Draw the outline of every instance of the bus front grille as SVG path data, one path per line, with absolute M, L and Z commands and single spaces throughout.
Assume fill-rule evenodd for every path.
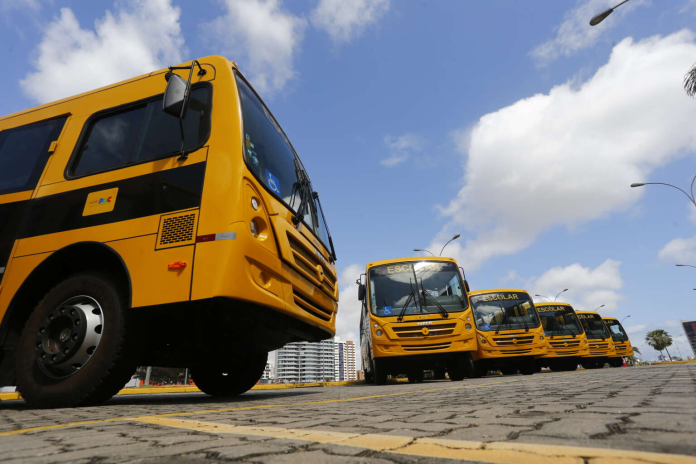
M 302 274 L 314 281 L 318 281 L 322 289 L 328 294 L 333 297 L 335 295 L 337 282 L 336 278 L 328 272 L 324 272 L 320 282 L 317 272 L 317 267 L 322 265 L 322 260 L 316 254 L 311 251 L 296 238 L 288 232 L 287 237 L 293 255 L 294 263 Z
M 294 301 L 296 305 L 305 311 L 316 317 L 325 321 L 330 321 L 332 317 L 332 311 L 329 309 L 323 307 L 301 294 L 296 290 L 293 289 Z
M 526 348 L 528 349 L 509 350 L 501 351 L 501 354 L 509 355 L 510 354 L 516 354 L 518 355 L 527 354 L 531 353 L 532 349 L 530 348 Z
M 566 340 L 564 341 L 549 341 L 549 345 L 553 348 L 557 349 L 572 348 L 579 347 L 580 343 L 580 340 Z
M 417 345 L 402 345 L 403 351 L 430 351 L 447 349 L 451 346 L 451 342 L 439 344 Z
M 520 345 L 531 344 L 534 339 L 534 335 L 529 336 L 511 337 L 494 337 L 493 340 L 498 346 L 516 346 Z
M 456 327 L 456 323 L 448 323 L 444 324 L 436 324 L 428 326 L 409 325 L 399 326 L 390 326 L 398 338 L 404 338 L 425 337 L 447 335 L 451 335 Z M 424 327 L 428 329 L 428 333 L 424 335 L 423 331 Z

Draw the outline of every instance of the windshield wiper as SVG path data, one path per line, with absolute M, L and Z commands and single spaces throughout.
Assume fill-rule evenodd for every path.
M 498 323 L 496 327 L 495 335 L 498 335 L 499 333 L 501 324 L 504 322 L 507 316 L 506 310 L 501 305 L 501 306 L 500 306 L 503 312 L 503 316 Z
M 323 208 L 317 192 L 313 192 L 313 196 L 317 201 L 325 228 L 329 239 L 329 244 L 331 248 L 331 254 L 334 262 L 337 261 L 337 258 L 333 242 L 323 210 Z
M 409 279 L 411 290 L 408 297 L 397 318 L 398 323 L 399 322 L 403 320 L 403 317 L 408 306 L 408 305 L 412 299 L 415 301 L 415 295 L 416 293 L 413 287 L 411 279 Z
M 430 297 L 436 305 L 445 318 L 449 317 L 448 316 L 448 312 L 441 305 L 430 293 L 426 291 L 423 285 L 422 278 L 421 280 L 421 290 L 424 297 Z M 427 303 L 425 303 L 426 307 L 427 309 Z
M 304 170 L 300 165 L 299 160 L 296 158 L 294 159 L 295 173 L 297 179 L 293 186 L 291 197 L 294 205 L 295 193 L 299 194 L 300 199 L 300 203 L 295 213 L 292 217 L 292 222 L 297 228 L 307 212 L 308 207 L 312 196 L 311 187 L 308 176 Z

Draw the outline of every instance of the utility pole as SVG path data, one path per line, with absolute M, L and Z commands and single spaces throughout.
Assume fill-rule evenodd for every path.
M 152 367 L 150 366 L 148 366 L 146 372 L 145 383 L 144 381 L 145 386 L 149 386 L 150 382 L 151 375 L 152 371 Z

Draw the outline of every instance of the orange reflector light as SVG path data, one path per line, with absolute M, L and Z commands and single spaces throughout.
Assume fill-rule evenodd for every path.
M 171 269 L 182 269 L 187 267 L 187 262 L 183 261 L 175 261 L 177 262 L 170 263 L 168 264 L 168 268 Z

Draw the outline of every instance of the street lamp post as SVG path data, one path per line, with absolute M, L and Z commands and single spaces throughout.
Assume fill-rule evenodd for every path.
M 621 324 L 623 327 L 623 321 L 626 319 L 631 317 L 631 315 L 629 315 L 625 317 L 621 320 Z
M 439 256 L 442 256 L 442 253 L 447 245 L 454 240 L 459 238 L 460 236 L 460 234 L 457 234 L 445 244 L 441 250 Z
M 600 23 L 605 19 L 611 14 L 612 14 L 614 10 L 628 1 L 629 0 L 624 0 L 618 4 L 613 7 L 603 11 L 592 17 L 589 23 L 592 27 Z
M 425 249 L 415 249 L 412 251 L 419 252 L 427 252 L 431 254 L 432 256 L 436 256 L 433 253 Z
M 696 268 L 696 266 L 690 265 L 680 264 L 676 264 L 677 267 L 691 267 Z
M 595 309 L 595 312 L 599 310 L 601 308 L 605 306 L 606 305 L 602 305 L 598 307 Z
M 551 299 L 550 298 L 543 295 L 537 294 L 533 295 L 535 296 L 545 298 L 549 300 L 550 303 L 551 301 Z
M 680 191 L 686 195 L 692 203 L 696 208 L 696 200 L 693 193 L 694 182 L 696 181 L 696 176 L 694 176 L 691 183 L 690 190 L 690 194 L 684 190 L 674 185 L 666 183 L 653 182 L 639 183 L 632 183 L 631 186 L 632 188 L 641 187 L 645 185 L 663 185 L 671 187 Z
M 569 290 L 567 288 L 558 293 L 554 299 L 554 303 L 556 301 L 559 295 Z

